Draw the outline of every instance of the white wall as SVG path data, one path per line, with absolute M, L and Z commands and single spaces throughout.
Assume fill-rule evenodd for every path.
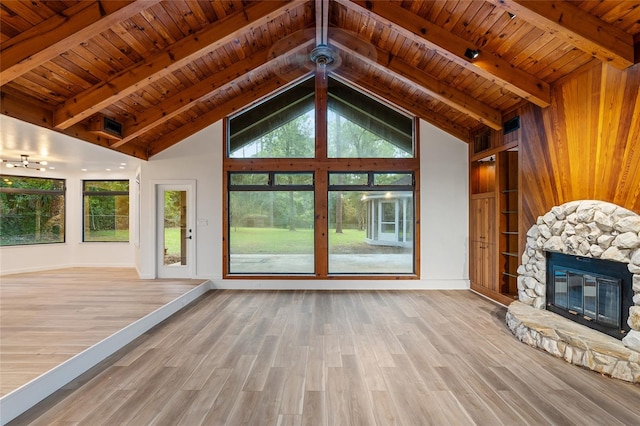
M 48 171 L 43 172 L 14 169 L 10 173 L 3 170 L 3 174 L 66 179 L 65 212 L 65 242 L 41 245 L 17 246 L 0 247 L 0 271 L 2 275 L 71 267 L 135 267 L 133 242 L 128 243 L 114 242 L 109 243 L 93 242 L 82 242 L 82 211 L 83 207 L 82 196 L 82 179 L 129 179 L 133 187 L 133 177 L 131 172 L 94 173 Z
M 427 287 L 458 288 L 468 288 L 468 261 L 469 257 L 468 240 L 469 231 L 468 226 L 468 147 L 467 143 L 457 139 L 421 120 L 420 126 L 421 192 L 420 206 L 421 220 L 421 279 Z
M 222 280 L 222 255 L 223 239 L 222 216 L 222 181 L 223 129 L 222 122 L 218 122 L 159 154 L 141 166 L 141 238 L 139 250 L 136 254 L 140 276 L 144 278 L 155 278 L 155 209 L 152 203 L 155 182 L 192 179 L 197 181 L 196 278 L 211 279 L 215 287 L 222 288 L 416 288 L 469 288 L 468 275 L 468 145 L 421 120 L 420 127 L 421 183 L 420 205 L 421 215 L 421 276 L 419 280 Z
M 155 185 L 160 182 L 196 180 L 196 228 L 194 236 L 196 245 L 196 270 L 194 278 L 221 279 L 222 275 L 222 156 L 223 149 L 222 140 L 222 122 L 220 121 L 162 152 L 141 165 L 141 195 L 140 248 L 137 256 L 139 260 L 138 269 L 141 278 L 156 278 L 155 245 L 155 213 L 154 198 Z

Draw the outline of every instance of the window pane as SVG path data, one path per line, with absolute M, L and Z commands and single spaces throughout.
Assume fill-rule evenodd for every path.
M 64 191 L 64 185 L 65 181 L 61 179 L 35 178 L 29 177 L 24 177 L 5 175 L 0 175 L 0 188 L 30 189 L 33 190 Z
M 85 213 L 84 222 L 84 241 L 119 242 L 129 242 L 129 195 L 100 196 L 96 195 L 85 195 L 84 200 L 84 209 Z
M 332 158 L 408 158 L 413 157 L 413 120 L 374 99 L 330 78 L 327 118 L 328 122 L 328 155 Z
M 229 199 L 229 272 L 233 274 L 310 274 L 314 272 L 314 199 L 312 191 L 231 191 Z
M 84 191 L 87 192 L 129 192 L 129 180 L 119 180 L 117 181 L 84 181 Z
M 269 185 L 269 173 L 230 173 L 230 185 Z
M 314 86 L 313 80 L 308 80 L 234 117 L 229 120 L 229 131 L 228 154 L 230 158 L 313 158 L 315 154 L 315 119 Z
M 0 246 L 52 243 L 65 242 L 65 213 L 64 180 L 56 179 L 33 178 L 2 175 L 0 181 Z
M 413 178 L 411 173 L 378 173 L 374 175 L 374 186 L 393 185 L 413 185 Z
M 368 173 L 330 173 L 329 178 L 329 185 L 368 185 Z
M 289 185 L 313 185 L 313 173 L 276 173 L 274 176 L 274 185 L 282 186 Z
M 129 180 L 114 180 L 112 181 L 83 181 L 84 195 L 84 225 L 83 242 L 129 242 Z
M 329 274 L 414 274 L 413 219 L 413 193 L 409 191 L 388 192 L 376 191 L 365 192 L 361 191 L 330 191 L 329 196 Z

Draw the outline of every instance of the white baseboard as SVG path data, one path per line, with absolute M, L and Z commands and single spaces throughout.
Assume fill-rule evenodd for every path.
M 433 279 L 411 280 L 369 280 L 365 279 L 359 280 L 272 280 L 250 279 L 225 279 L 221 280 L 211 280 L 212 289 L 258 290 L 376 290 L 468 290 L 470 286 L 468 280 L 460 279 Z

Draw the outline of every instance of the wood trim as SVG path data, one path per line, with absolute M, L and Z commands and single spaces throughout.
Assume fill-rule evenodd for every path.
M 511 304 L 514 300 L 517 300 L 512 297 L 507 296 L 503 294 L 496 292 L 481 286 L 476 285 L 472 282 L 470 285 L 471 290 L 480 294 L 501 304 L 507 306 Z
M 485 158 L 489 156 L 495 155 L 500 152 L 517 147 L 519 145 L 517 141 L 516 142 L 512 142 L 502 145 L 491 148 L 476 154 L 470 154 L 470 161 L 476 161 Z
M 292 2 L 275 0 L 266 2 L 253 2 L 241 12 L 236 13 L 210 25 L 197 33 L 183 39 L 161 52 L 148 58 L 132 68 L 126 69 L 108 80 L 88 89 L 65 102 L 54 114 L 55 128 L 64 129 L 85 119 L 117 101 L 126 97 L 143 87 L 161 79 L 183 66 L 232 40 L 251 28 L 265 24 L 274 18 L 298 6 L 303 0 L 296 0 Z
M 328 262 L 328 235 L 329 231 L 328 216 L 328 174 L 326 168 L 322 167 L 321 163 L 315 162 L 314 209 L 315 220 L 314 225 L 314 262 L 315 276 L 319 278 L 328 276 L 329 267 Z M 318 66 L 315 72 L 315 157 L 319 159 L 325 159 L 329 156 L 327 150 L 328 134 L 327 114 L 328 102 L 328 77 L 327 72 Z
M 625 69 L 637 63 L 634 53 L 634 43 L 633 36 L 587 12 L 567 1 L 521 0 L 487 0 L 492 4 L 510 12 L 529 23 L 549 33 L 584 52 L 592 55 L 605 63 L 609 63 L 620 69 Z
M 383 1 L 334 0 L 347 8 L 368 16 L 375 15 L 375 19 L 389 25 L 409 39 L 419 43 L 423 43 L 444 57 L 539 106 L 546 107 L 551 104 L 551 97 L 549 84 L 542 80 L 515 67 L 489 52 L 485 52 L 478 58 L 472 61 L 463 56 L 466 49 L 480 49 L 476 45 L 418 16 L 397 4 Z

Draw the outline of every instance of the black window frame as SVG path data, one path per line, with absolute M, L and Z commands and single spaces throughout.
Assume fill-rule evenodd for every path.
M 66 185 L 66 179 L 32 176 L 12 175 L 0 174 L 0 179 L 4 182 L 8 179 L 37 179 L 47 181 L 53 181 L 61 184 L 61 188 L 48 190 L 27 188 L 20 188 L 0 186 L 0 193 L 11 194 L 36 195 L 55 195 L 62 196 L 62 218 L 61 222 L 62 230 L 62 241 L 41 241 L 29 243 L 1 244 L 1 247 L 29 246 L 36 245 L 59 244 L 66 242 Z M 1 215 L 0 220 L 5 215 Z

